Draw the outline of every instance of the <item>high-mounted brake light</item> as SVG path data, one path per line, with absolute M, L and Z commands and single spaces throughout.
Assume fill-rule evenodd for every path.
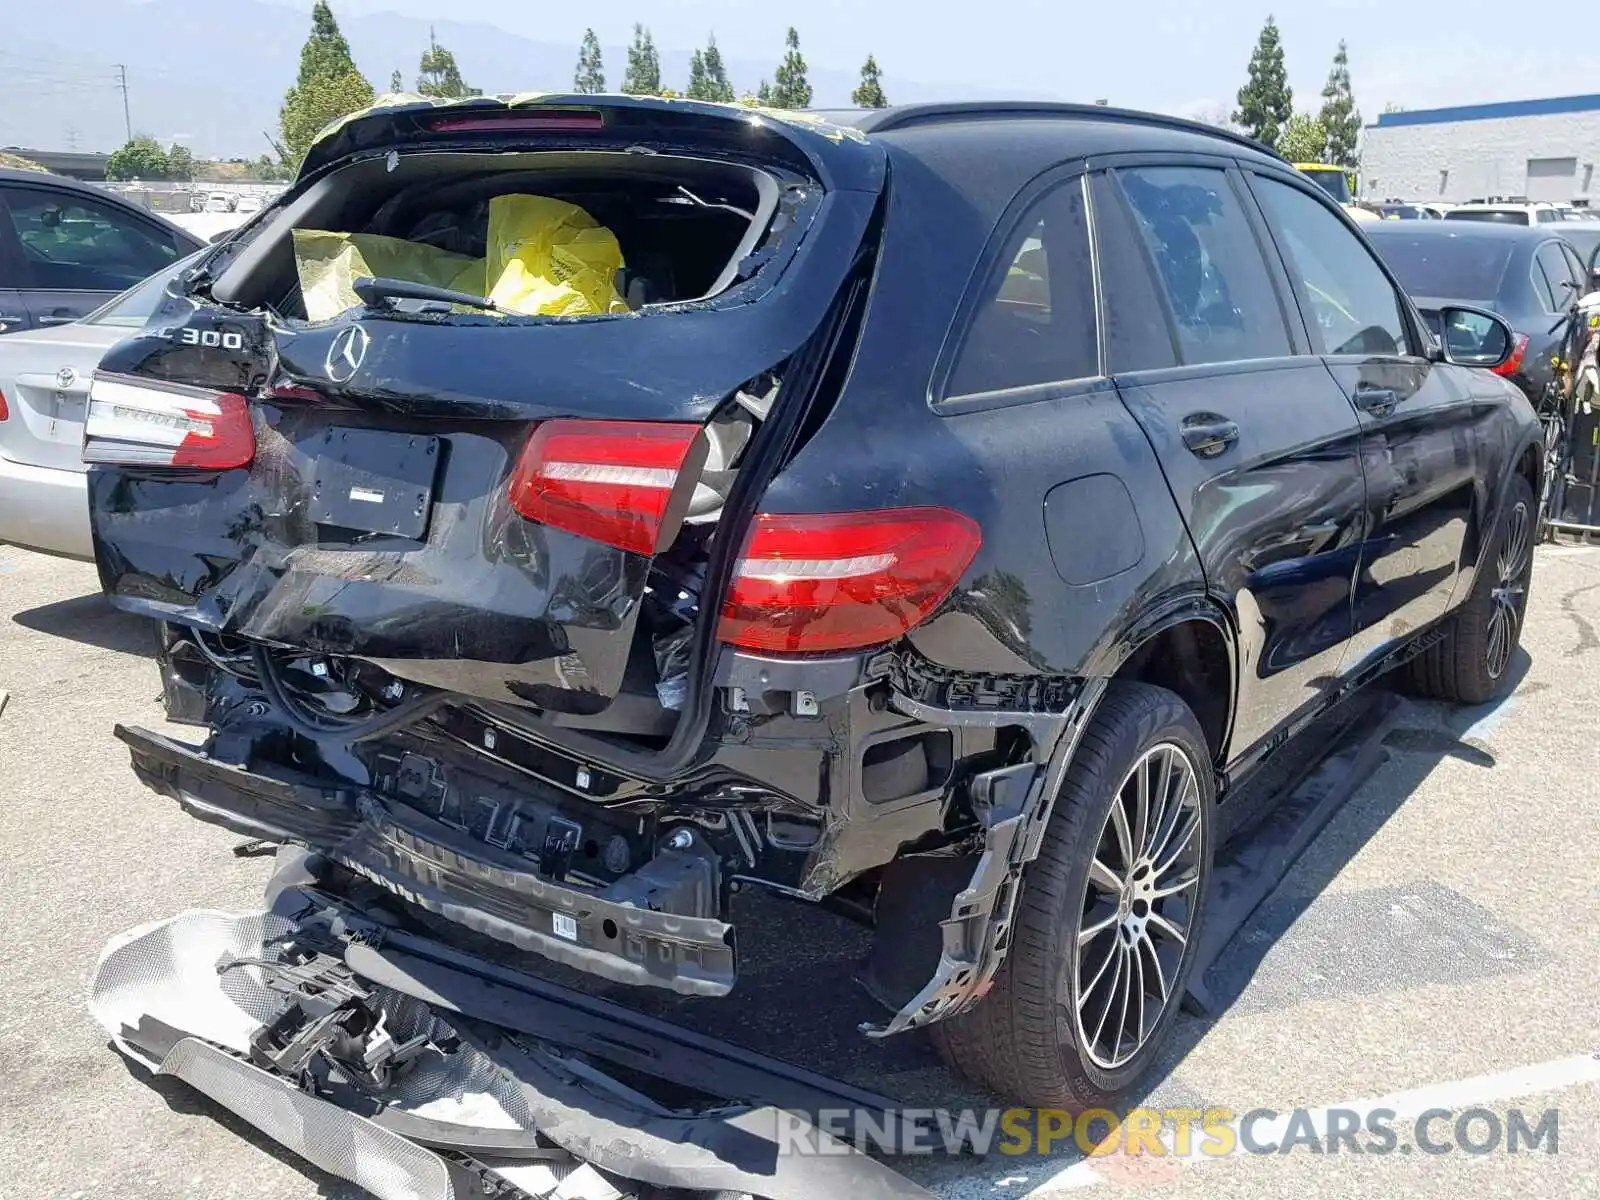
M 748 649 L 786 654 L 856 650 L 893 641 L 921 622 L 948 596 L 982 545 L 979 525 L 962 514 L 942 508 L 922 507 L 859 513 L 757 516 L 722 610 L 720 640 Z
M 1511 354 L 1504 363 L 1491 369 L 1495 374 L 1507 377 L 1513 377 L 1521 369 L 1530 341 L 1529 334 L 1515 334 L 1515 344 Z
M 605 126 L 602 113 L 590 111 L 550 111 L 552 112 L 509 115 L 466 115 L 439 117 L 430 122 L 429 127 L 432 131 L 442 133 L 500 132 L 556 132 L 599 131 Z
M 513 472 L 509 492 L 510 503 L 523 517 L 640 554 L 651 555 L 669 546 L 678 533 L 708 448 L 700 426 L 693 424 L 558 419 L 542 423 L 534 430 Z
M 255 441 L 247 401 L 243 395 L 97 374 L 91 384 L 85 425 L 83 459 L 86 463 L 177 467 L 220 470 L 247 467 L 254 457 Z

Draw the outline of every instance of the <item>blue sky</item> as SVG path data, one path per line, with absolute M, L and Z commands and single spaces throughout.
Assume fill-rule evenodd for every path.
M 576 42 L 590 24 L 607 44 L 621 43 L 636 19 L 650 26 L 658 46 L 675 49 L 699 45 L 711 29 L 731 56 L 778 59 L 786 24 L 797 24 L 808 59 L 822 65 L 854 68 L 870 50 L 883 66 L 891 96 L 896 76 L 923 82 L 1026 87 L 1026 91 L 1176 111 L 1219 110 L 1233 101 L 1260 25 L 1271 10 L 1282 30 L 1291 83 L 1302 106 L 1314 107 L 1338 41 L 1348 39 L 1357 100 L 1369 122 L 1388 101 L 1414 107 L 1594 91 L 1587 54 L 1554 52 L 1558 40 L 1541 38 L 1510 16 L 1503 0 L 1451 0 L 1450 4 L 1359 0 L 1297 0 L 1272 7 L 1260 0 L 1152 0 L 1086 4 L 1057 0 L 816 0 L 800 6 L 727 0 L 590 0 L 581 5 L 502 0 L 333 0 L 336 13 L 363 14 L 389 10 L 420 18 L 482 21 L 534 39 Z M 1584 24 L 1575 10 L 1565 21 L 1576 34 Z M 278 0 L 309 11 L 312 0 Z

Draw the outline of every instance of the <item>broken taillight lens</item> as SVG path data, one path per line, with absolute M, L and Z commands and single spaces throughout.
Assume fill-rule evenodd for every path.
M 512 475 L 509 492 L 510 503 L 523 517 L 639 554 L 652 555 L 669 546 L 677 534 L 707 450 L 700 425 L 691 424 L 559 419 L 541 423 L 533 432 Z
M 720 640 L 746 649 L 786 653 L 836 652 L 861 649 L 895 640 L 925 619 L 950 593 L 981 546 L 981 529 L 971 518 L 944 508 L 920 507 L 860 513 L 757 516 L 721 612 Z
M 87 463 L 177 467 L 213 470 L 247 467 L 254 457 L 255 441 L 247 400 L 243 395 L 97 374 L 92 382 L 84 430 L 83 460 Z

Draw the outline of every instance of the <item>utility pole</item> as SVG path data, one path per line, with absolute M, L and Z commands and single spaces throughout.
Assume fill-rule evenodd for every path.
M 117 63 L 116 67 L 119 73 L 119 84 L 122 94 L 125 122 L 126 141 L 131 143 L 133 139 L 129 106 L 128 89 L 125 66 Z

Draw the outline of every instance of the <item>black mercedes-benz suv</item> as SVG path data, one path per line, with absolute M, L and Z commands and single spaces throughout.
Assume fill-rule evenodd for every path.
M 1311 182 L 1246 138 L 1162 116 L 1070 105 L 951 105 L 830 116 L 620 97 L 542 96 L 388 107 L 347 120 L 312 148 L 295 187 L 181 278 L 147 328 L 108 354 L 95 381 L 84 441 L 100 576 L 117 606 L 161 620 L 168 711 L 209 729 L 202 746 L 119 727 L 140 778 L 207 822 L 314 850 L 323 892 L 627 984 L 718 997 L 737 985 L 730 892 L 755 886 L 852 911 L 877 930 L 862 979 L 886 1013 L 873 1037 L 928 1026 L 954 1066 L 1006 1095 L 1041 1106 L 1115 1102 L 1152 1062 L 1184 988 L 1230 794 L 1308 722 L 1377 674 L 1400 665 L 1418 693 L 1476 703 L 1507 687 L 1528 587 L 1542 448 L 1527 399 L 1492 372 L 1514 349 L 1501 319 L 1466 307 L 1441 312 L 1442 347 L 1348 217 Z M 507 235 L 511 210 L 555 217 Z

